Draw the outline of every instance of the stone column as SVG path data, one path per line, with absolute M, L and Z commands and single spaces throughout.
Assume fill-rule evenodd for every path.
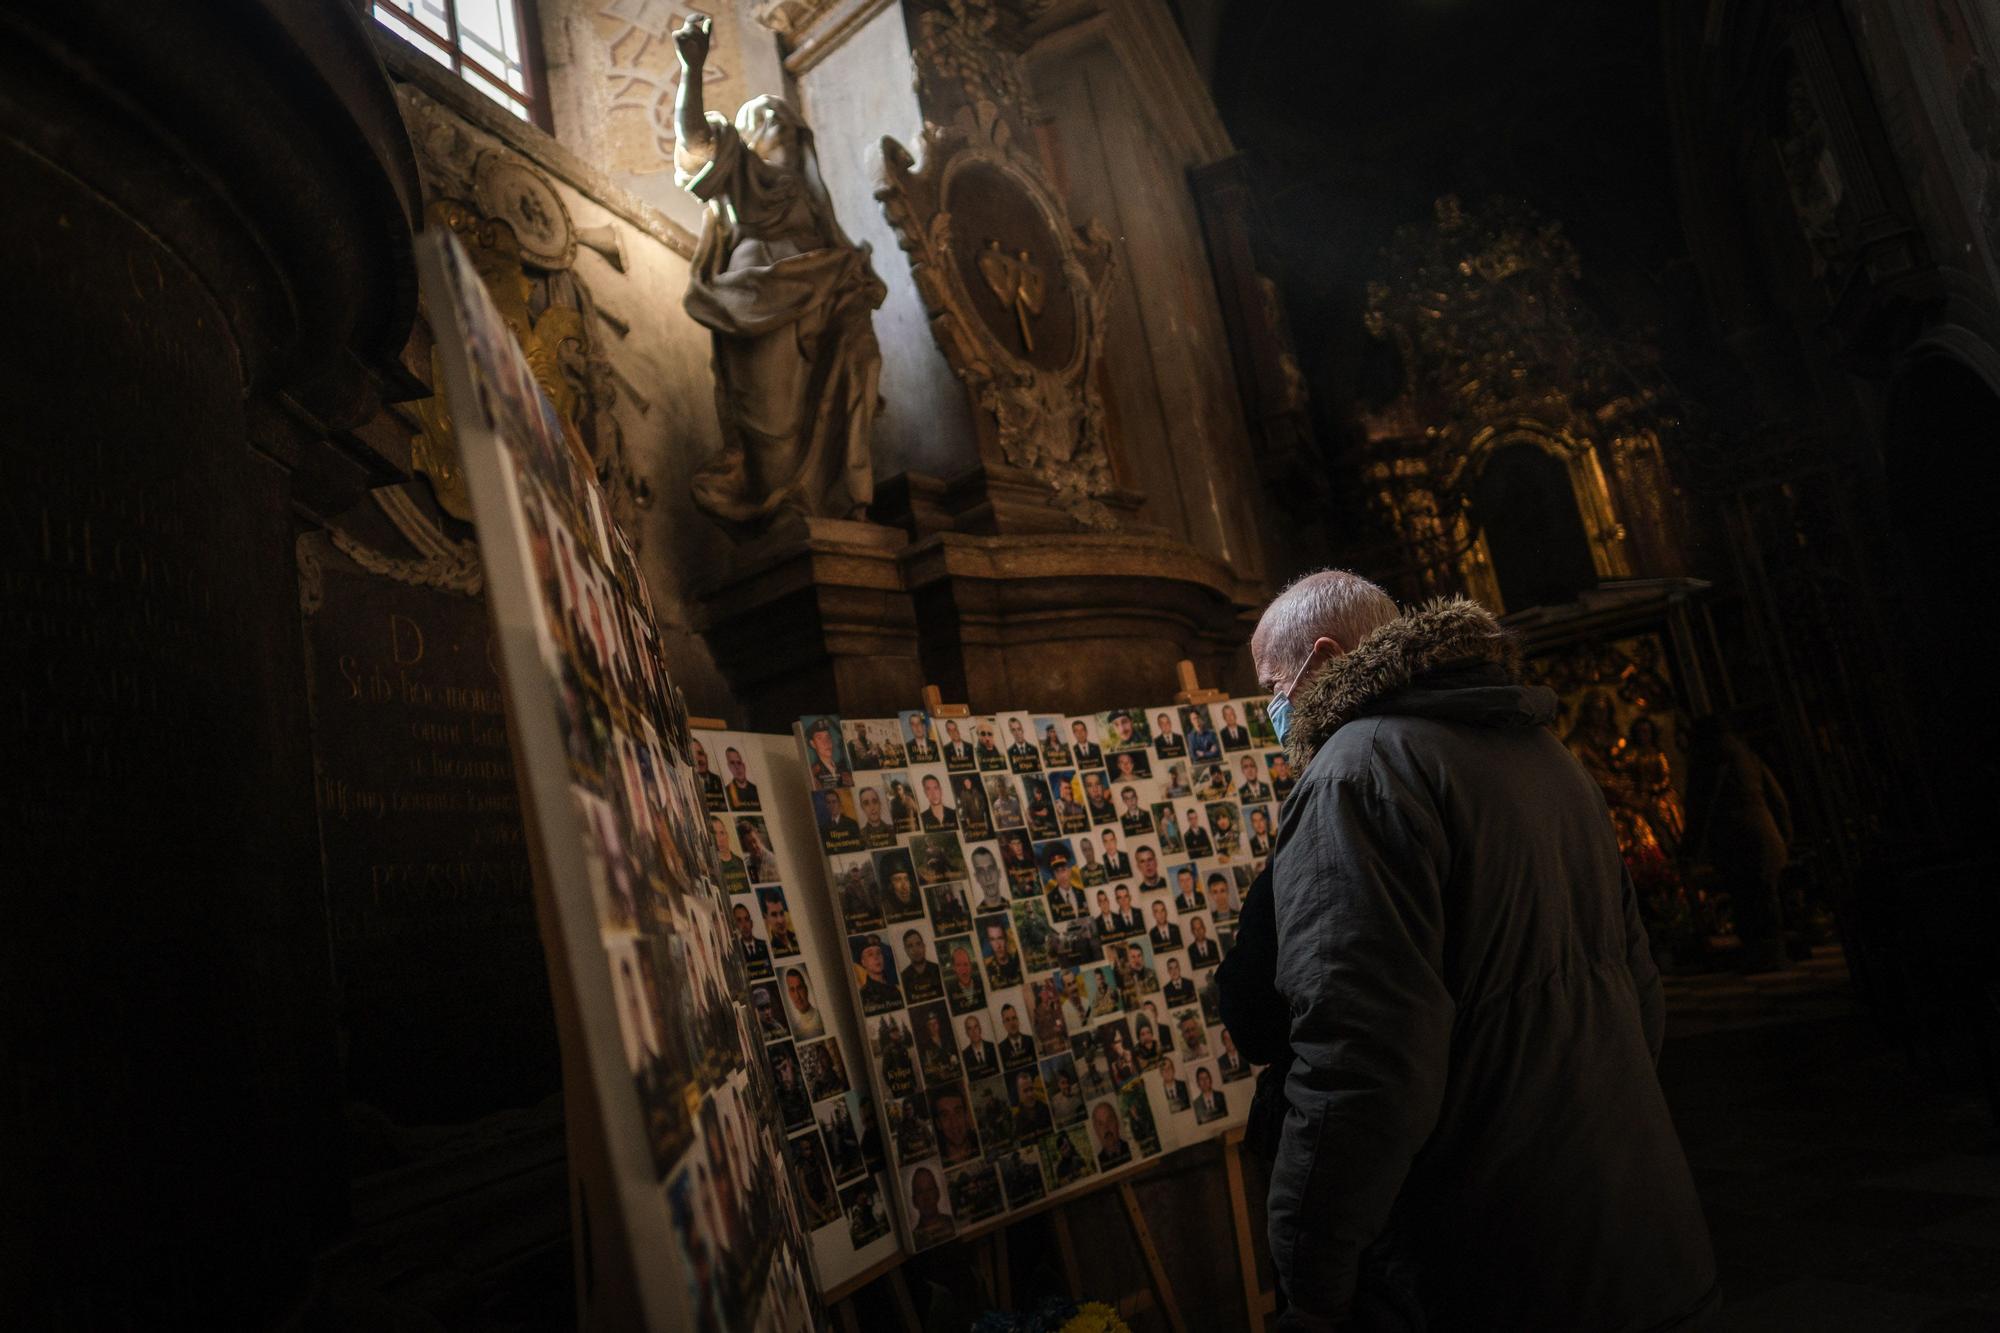
M 0 778 L 0 997 L 8 1080 L 4 1189 L 18 1236 L 0 1267 L 0 1307 L 21 1327 L 267 1327 L 300 1300 L 315 1236 L 342 1208 L 336 1041 L 330 1010 L 293 545 L 296 507 L 316 507 L 386 466 L 337 431 L 367 415 L 408 331 L 415 299 L 407 242 L 414 182 L 396 111 L 353 6 L 297 0 L 211 0 L 161 21 L 149 6 L 81 0 L 0 13 L 0 251 L 11 261 L 9 317 L 0 323 L 0 486 L 9 497 L 0 562 L 0 679 L 6 686 Z

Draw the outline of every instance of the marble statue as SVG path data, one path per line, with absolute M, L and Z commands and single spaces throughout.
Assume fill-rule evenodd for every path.
M 707 205 L 684 304 L 691 317 L 712 331 L 717 398 L 724 447 L 694 475 L 693 496 L 698 508 L 745 536 L 785 509 L 823 517 L 862 517 L 874 493 L 870 438 L 877 409 L 880 355 L 870 316 L 887 292 L 871 266 L 869 246 L 854 243 L 840 227 L 820 175 L 812 133 L 796 109 L 778 96 L 762 95 L 744 103 L 733 123 L 703 107 L 702 72 L 710 40 L 710 19 L 697 13 L 673 34 L 683 71 L 676 100 L 676 180 Z

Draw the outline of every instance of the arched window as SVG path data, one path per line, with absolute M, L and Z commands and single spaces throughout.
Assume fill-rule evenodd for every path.
M 1565 461 L 1530 442 L 1503 445 L 1488 456 L 1470 496 L 1470 518 L 1483 537 L 1506 611 L 1570 602 L 1597 583 L 1596 567 Z
M 372 0 L 371 11 L 377 21 L 514 115 L 549 129 L 532 0 Z

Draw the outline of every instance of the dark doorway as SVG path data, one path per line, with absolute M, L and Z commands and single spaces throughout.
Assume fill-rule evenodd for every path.
M 1472 491 L 1470 508 L 1473 525 L 1483 532 L 1507 612 L 1574 601 L 1581 592 L 1596 585 L 1595 567 L 1565 462 L 1532 444 L 1519 443 L 1501 447 L 1489 457 Z
M 1960 361 L 1939 355 L 1915 364 L 1900 378 L 1893 401 L 1885 460 L 1887 509 L 1899 559 L 1893 596 L 1903 604 L 1911 634 L 1908 657 L 1911 679 L 1920 692 L 1916 711 L 1928 724 L 1937 798 L 1967 816 L 1984 804 L 2000 770 L 1994 751 L 2000 744 L 2000 716 L 1991 689 L 1997 655 L 2000 651 L 2000 621 L 1993 609 L 2000 592 L 2000 559 L 1995 559 L 1993 498 L 2000 490 L 2000 398 L 1980 375 Z

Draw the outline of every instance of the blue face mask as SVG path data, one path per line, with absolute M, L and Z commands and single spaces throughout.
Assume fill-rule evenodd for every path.
M 1277 741 L 1281 744 L 1285 742 L 1291 711 L 1291 704 L 1288 696 L 1274 696 L 1267 707 L 1267 714 Z

